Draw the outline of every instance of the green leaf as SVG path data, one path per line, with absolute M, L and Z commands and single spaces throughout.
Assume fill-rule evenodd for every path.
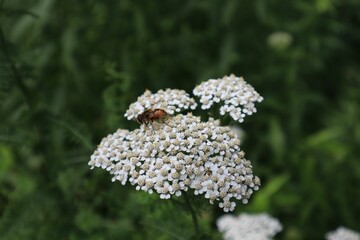
M 290 176 L 287 174 L 282 174 L 284 175 L 274 176 L 267 182 L 262 184 L 259 191 L 255 192 L 252 200 L 250 200 L 250 204 L 249 209 L 250 211 L 263 212 L 267 212 L 271 211 L 271 203 L 274 196 L 274 195 L 279 193 L 279 192 L 285 185 L 290 180 Z

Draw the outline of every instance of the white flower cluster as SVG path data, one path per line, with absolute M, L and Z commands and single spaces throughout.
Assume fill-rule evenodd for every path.
M 326 235 L 326 239 L 329 240 L 360 240 L 360 233 L 354 231 L 346 228 L 344 227 L 338 227 L 335 231 L 327 233 Z
M 282 31 L 277 31 L 272 33 L 268 36 L 267 43 L 270 47 L 276 50 L 285 50 L 288 48 L 289 48 L 293 41 L 293 37 L 290 33 Z
M 165 124 L 155 121 L 149 126 L 142 125 L 133 131 L 119 129 L 118 131 L 105 137 L 91 157 L 89 164 L 92 168 L 100 167 L 110 172 L 113 176 L 113 181 L 117 180 L 124 184 L 129 183 L 136 186 L 136 190 L 142 190 L 150 193 L 157 192 L 162 199 L 167 199 L 174 195 L 179 196 L 184 191 L 193 190 L 195 195 L 203 194 L 210 202 L 219 201 L 219 205 L 225 212 L 233 211 L 236 205 L 235 199 L 241 200 L 245 205 L 255 189 L 258 190 L 260 183 L 260 179 L 253 175 L 251 162 L 244 158 L 244 153 L 239 149 L 240 141 L 229 127 L 221 127 L 218 121 L 211 119 L 207 122 L 201 122 L 200 118 L 190 114 L 184 115 L 180 114 L 167 118 Z
M 173 114 L 176 112 L 180 112 L 183 110 L 192 109 L 192 110 L 196 108 L 197 104 L 193 98 L 189 97 L 189 94 L 183 90 L 173 89 L 168 89 L 164 90 L 160 90 L 154 94 L 147 90 L 139 97 L 138 97 L 137 101 L 131 104 L 125 114 L 128 120 L 135 119 L 141 113 L 150 108 L 155 109 L 159 108 L 165 110 L 169 114 Z
M 248 214 L 244 213 L 236 217 L 232 215 L 228 214 L 221 216 L 217 221 L 217 226 L 220 232 L 222 232 L 224 240 L 265 240 L 272 239 L 278 232 L 282 231 L 282 226 L 280 222 L 276 219 L 272 217 L 265 213 L 261 214 Z
M 255 90 L 250 84 L 246 83 L 242 77 L 239 78 L 232 74 L 229 76 L 225 76 L 221 79 L 211 79 L 200 84 L 193 90 L 193 94 L 200 97 L 200 101 L 202 104 L 201 109 L 208 109 L 215 103 L 221 103 L 220 112 L 221 115 L 225 115 L 225 113 L 229 113 L 231 117 L 236 121 L 241 123 L 246 115 L 251 115 L 256 112 L 255 102 L 260 102 L 264 99 Z

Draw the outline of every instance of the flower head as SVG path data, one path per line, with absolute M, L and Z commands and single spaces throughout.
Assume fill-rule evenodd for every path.
M 120 129 L 104 138 L 93 153 L 89 162 L 91 168 L 98 167 L 106 170 L 113 175 L 112 181 L 120 181 L 122 185 L 129 183 L 139 190 L 159 194 L 160 198 L 167 199 L 174 195 L 179 196 L 185 191 L 193 191 L 194 195 L 202 195 L 211 203 L 218 202 L 219 206 L 226 212 L 235 210 L 236 200 L 241 200 L 242 203 L 246 204 L 254 191 L 258 190 L 260 185 L 260 179 L 253 175 L 251 162 L 245 159 L 244 153 L 240 148 L 240 140 L 228 126 L 220 126 L 220 121 L 210 118 L 207 122 L 202 122 L 199 117 L 193 116 L 190 112 L 186 115 L 180 114 L 174 115 L 184 110 L 194 110 L 198 104 L 184 90 L 166 89 L 153 94 L 148 90 L 133 103 L 129 107 L 125 114 L 128 120 L 137 119 L 139 123 L 145 123 L 133 131 L 124 130 Z M 202 109 L 209 109 L 214 102 L 220 102 L 224 105 L 219 109 L 221 114 L 229 113 L 237 121 L 241 122 L 246 114 L 250 115 L 256 111 L 253 103 L 262 101 L 262 97 L 248 84 L 241 78 L 232 75 L 219 80 L 210 80 L 201 84 L 194 89 L 194 94 L 201 97 Z
M 291 34 L 287 32 L 281 31 L 277 31 L 272 33 L 268 36 L 267 42 L 270 47 L 276 50 L 285 50 L 289 48 L 293 41 L 293 38 Z
M 182 110 L 195 109 L 197 105 L 194 99 L 189 96 L 184 90 L 172 89 L 168 89 L 164 90 L 160 90 L 154 94 L 147 90 L 139 97 L 138 97 L 137 101 L 131 104 L 125 114 L 128 120 L 135 119 L 141 113 L 150 108 L 155 108 L 153 109 L 159 108 L 165 110 L 168 114 L 173 114 L 176 112 L 181 112 Z
M 326 239 L 329 240 L 360 240 L 360 235 L 359 233 L 352 230 L 348 229 L 344 227 L 338 227 L 335 231 L 327 233 L 326 235 Z
M 175 195 L 179 196 L 184 191 L 192 190 L 195 195 L 202 195 L 212 203 L 219 200 L 219 205 L 225 212 L 234 210 L 236 204 L 234 200 L 237 199 L 246 204 L 254 190 L 258 190 L 260 183 L 259 178 L 253 175 L 251 163 L 244 158 L 244 153 L 240 148 L 240 141 L 229 127 L 220 126 L 218 121 L 211 119 L 206 122 L 201 122 L 200 118 L 189 114 L 185 115 L 179 114 L 168 119 L 166 123 L 152 122 L 150 126 L 141 125 L 139 129 L 132 131 L 120 130 L 104 138 L 92 156 L 89 165 L 93 167 L 100 167 L 110 172 L 113 176 L 113 181 L 119 180 L 123 185 L 128 182 L 136 187 L 136 189 L 159 194 L 160 198 L 167 199 Z
M 272 217 L 265 213 L 261 214 L 248 214 L 244 213 L 236 217 L 232 215 L 228 214 L 221 216 L 217 221 L 217 226 L 219 231 L 223 233 L 223 239 L 228 240 L 238 240 L 242 239 L 261 240 L 267 240 L 273 238 L 276 234 L 282 230 L 282 226 L 280 222 L 276 219 Z
M 234 74 L 229 76 L 225 76 L 221 79 L 211 79 L 200 84 L 193 90 L 193 94 L 200 97 L 201 107 L 203 109 L 208 109 L 215 103 L 221 103 L 220 112 L 221 115 L 225 115 L 225 113 L 229 113 L 232 119 L 239 122 L 243 122 L 244 117 L 247 115 L 251 115 L 256 112 L 255 102 L 261 102 L 263 99 L 255 90 L 250 84 L 246 83 L 242 77 L 236 77 Z

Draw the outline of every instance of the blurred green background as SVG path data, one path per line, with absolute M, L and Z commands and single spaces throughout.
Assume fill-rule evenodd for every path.
M 101 139 L 118 128 L 133 128 L 138 126 L 122 117 L 128 105 L 147 89 L 154 91 L 167 87 L 183 89 L 189 92 L 202 81 L 232 73 L 244 77 L 265 99 L 258 107 L 257 115 L 247 117 L 241 126 L 246 134 L 243 148 L 254 167 L 254 171 L 262 180 L 262 186 L 246 206 L 239 203 L 235 213 L 248 212 L 267 212 L 280 220 L 285 228 L 275 239 L 322 239 L 326 233 L 342 225 L 360 232 L 360 0 L 311 0 L 297 1 L 263 0 L 165 1 L 27 0 L 0 0 L 0 97 L 1 101 L 0 124 L 0 239 L 191 239 L 192 222 L 190 214 L 177 206 L 175 202 L 163 200 L 110 181 L 111 176 L 102 169 L 89 170 L 87 161 Z M 204 201 L 205 211 L 197 208 L 203 239 L 221 239 L 216 229 L 215 219 L 223 213 L 218 208 Z

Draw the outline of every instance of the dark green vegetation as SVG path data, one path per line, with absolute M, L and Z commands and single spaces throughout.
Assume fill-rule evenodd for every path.
M 247 132 L 243 147 L 254 166 L 254 171 L 262 180 L 262 186 L 247 206 L 238 205 L 236 212 L 267 212 L 278 218 L 284 225 L 284 230 L 276 239 L 322 239 L 325 233 L 342 225 L 360 232 L 360 1 L 350 0 L 284 1 L 245 0 L 213 1 L 109 1 L 1 0 L 0 5 L 0 97 L 1 101 L 0 124 L 0 239 L 8 240 L 27 239 L 189 239 L 193 228 L 190 213 L 182 208 L 185 199 L 167 201 L 110 181 L 110 174 L 100 169 L 89 171 L 87 161 L 101 138 L 119 128 L 135 128 L 136 124 L 125 119 L 123 115 L 128 105 L 147 88 L 153 91 L 166 87 L 183 89 L 190 92 L 196 84 L 211 77 L 219 77 L 231 73 L 244 76 L 266 100 L 258 106 L 257 115 L 247 117 L 241 127 Z M 203 208 L 196 207 L 203 239 L 220 239 L 213 222 L 222 212 L 197 197 L 191 200 L 194 206 L 204 204 Z M 269 38 L 276 31 L 285 31 L 291 39 L 287 44 Z

